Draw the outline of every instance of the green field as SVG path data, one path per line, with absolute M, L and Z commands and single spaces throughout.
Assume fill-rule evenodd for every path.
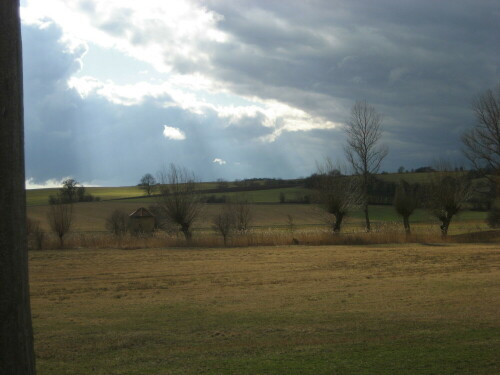
M 96 197 L 98 197 L 102 200 L 108 200 L 121 199 L 135 197 L 142 197 L 138 199 L 149 199 L 145 196 L 145 192 L 137 186 L 126 186 L 122 187 L 86 187 L 86 192 L 91 194 Z M 28 206 L 37 205 L 44 205 L 48 204 L 49 195 L 56 195 L 58 191 L 57 187 L 49 189 L 31 189 L 26 191 L 26 200 Z M 197 188 L 201 190 L 209 189 L 213 189 L 216 187 L 216 183 L 206 182 L 208 183 L 201 183 L 197 184 Z
M 131 197 L 138 197 L 144 195 L 144 191 L 135 186 L 128 187 L 85 187 L 86 191 L 96 197 L 98 197 L 102 200 L 119 199 Z M 48 204 L 49 195 L 56 195 L 58 191 L 57 187 L 50 189 L 32 189 L 26 191 L 26 200 L 28 206 L 37 205 L 44 205 Z
M 293 187 L 289 188 L 277 188 L 261 190 L 253 190 L 250 188 L 244 192 L 214 193 L 210 193 L 207 195 L 213 195 L 217 197 L 226 196 L 230 198 L 243 195 L 249 202 L 256 203 L 280 203 L 280 194 L 284 194 L 286 200 L 295 200 L 300 199 L 307 195 L 314 195 L 314 190 L 299 187 Z M 109 200 L 129 198 L 136 198 L 132 200 L 139 203 L 144 202 L 148 203 L 152 199 L 146 197 L 144 191 L 137 186 L 126 186 L 124 187 L 86 187 L 87 192 L 103 200 Z M 383 181 L 397 183 L 403 179 L 410 183 L 427 183 L 433 173 L 392 173 L 390 174 L 380 174 L 376 177 Z M 50 195 L 55 195 L 58 189 L 35 189 L 27 191 L 27 206 L 48 204 L 48 199 Z M 219 183 L 215 182 L 201 182 L 196 185 L 198 190 L 216 189 Z M 235 183 L 228 183 L 228 187 L 236 187 Z M 475 184 L 485 179 L 475 179 Z M 262 185 L 262 180 L 256 183 Z
M 500 287 L 500 253 L 497 245 L 462 245 L 432 246 L 417 245 L 282 247 L 223 249 L 79 250 L 30 252 L 31 293 L 38 375 L 199 374 L 246 374 L 427 375 L 431 374 L 486 375 L 500 374 Z

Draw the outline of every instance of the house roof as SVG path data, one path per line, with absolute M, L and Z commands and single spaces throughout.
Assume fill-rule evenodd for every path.
M 154 217 L 154 216 L 150 211 L 145 208 L 141 207 L 129 215 L 129 217 L 133 218 L 144 217 Z

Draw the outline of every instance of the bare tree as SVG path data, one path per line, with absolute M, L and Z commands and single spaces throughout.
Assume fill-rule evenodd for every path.
M 471 185 L 465 173 L 443 171 L 433 172 L 430 178 L 427 188 L 427 197 L 426 202 L 427 206 L 431 212 L 441 223 L 440 227 L 442 236 L 447 236 L 450 223 L 453 217 L 463 210 L 463 206 L 470 196 L 471 192 Z
M 12 375 L 35 375 L 35 360 L 29 294 L 28 259 L 27 255 L 24 159 L 22 55 L 19 9 L 19 0 L 0 1 L 0 178 L 0 206 L 2 210 L 2 219 L 0 219 L 0 373 Z
M 418 203 L 417 192 L 417 186 L 410 184 L 405 180 L 401 180 L 399 184 L 397 185 L 394 200 L 394 206 L 396 211 L 403 219 L 403 223 L 405 230 L 406 234 L 410 235 L 411 231 L 409 218 L 417 207 Z
M 65 203 L 72 203 L 76 201 L 77 201 L 78 191 L 78 182 L 74 179 L 69 178 L 63 181 L 63 185 L 61 189 L 60 190 L 60 197 L 62 198 L 62 202 Z
M 73 179 L 67 179 L 62 182 L 62 186 L 56 194 L 57 195 L 49 195 L 49 204 L 64 203 L 72 203 L 77 201 L 78 193 L 78 182 Z
M 63 181 L 62 186 L 55 195 L 49 195 L 49 204 L 64 203 L 87 202 L 101 199 L 99 197 L 95 197 L 91 194 L 88 194 L 85 187 L 77 182 L 75 179 L 70 178 Z
M 343 220 L 349 213 L 351 209 L 363 201 L 359 183 L 353 176 L 346 176 L 341 173 L 341 168 L 335 166 L 331 159 L 327 158 L 323 164 L 318 164 L 317 167 L 318 172 L 315 178 L 314 186 L 318 193 L 318 199 L 321 204 L 327 213 L 333 216 L 331 223 L 333 233 L 339 233 Z
M 164 213 L 168 220 L 179 226 L 187 241 L 192 238 L 192 225 L 199 215 L 202 209 L 203 204 L 199 196 L 196 191 L 196 186 L 194 174 L 171 163 L 170 166 L 158 173 L 160 195 L 158 198 L 158 205 Z
M 382 124 L 382 116 L 377 112 L 375 108 L 364 101 L 358 101 L 352 108 L 350 117 L 345 126 L 345 132 L 347 136 L 347 144 L 345 147 L 345 153 L 348 161 L 356 174 L 360 176 L 364 202 L 363 203 L 363 209 L 365 216 L 366 230 L 371 231 L 368 208 L 368 189 L 370 181 L 370 176 L 378 172 L 382 162 L 388 153 L 388 147 L 379 144 L 382 133 L 381 122 Z
M 73 212 L 73 206 L 70 204 L 60 203 L 51 204 L 49 207 L 49 211 L 47 214 L 49 225 L 52 231 L 58 236 L 60 243 L 60 248 L 63 248 L 64 243 L 63 239 L 70 229 L 72 224 Z
M 241 233 L 245 232 L 249 229 L 251 221 L 252 221 L 253 217 L 251 208 L 248 202 L 248 198 L 244 195 L 240 195 L 230 203 L 234 212 L 236 229 Z
M 127 231 L 128 227 L 128 222 L 129 218 L 126 213 L 116 208 L 112 213 L 106 220 L 105 225 L 106 229 L 116 236 L 120 236 L 124 235 Z
M 492 207 L 488 214 L 486 221 L 489 227 L 492 228 L 500 228 L 500 208 L 496 207 Z
M 463 134 L 462 139 L 465 147 L 464 152 L 467 158 L 469 159 L 476 169 L 481 170 L 488 169 L 499 173 L 500 169 L 500 82 L 494 90 L 489 89 L 475 99 L 472 106 L 476 119 L 476 126 Z
M 139 185 L 138 183 L 139 188 L 140 188 L 145 191 L 148 196 L 150 196 L 154 189 L 156 185 L 156 180 L 150 173 L 146 173 L 141 179 Z
M 227 246 L 227 239 L 235 229 L 235 216 L 234 206 L 230 203 L 224 203 L 220 211 L 213 219 L 213 229 L 223 237 L 224 246 Z

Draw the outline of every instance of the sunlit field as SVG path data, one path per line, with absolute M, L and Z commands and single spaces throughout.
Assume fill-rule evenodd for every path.
M 401 245 L 341 246 L 285 246 L 199 249 L 85 250 L 30 251 L 31 289 L 38 375 L 92 374 L 280 374 L 500 374 L 500 271 L 500 251 L 497 244 L 468 245 L 444 244 L 431 246 L 406 244 Z

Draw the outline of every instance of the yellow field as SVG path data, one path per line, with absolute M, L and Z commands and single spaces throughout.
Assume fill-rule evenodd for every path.
M 38 375 L 76 374 L 366 374 L 499 374 L 500 328 L 500 249 L 495 245 L 411 245 L 284 247 L 213 249 L 84 250 L 30 252 L 31 288 Z

